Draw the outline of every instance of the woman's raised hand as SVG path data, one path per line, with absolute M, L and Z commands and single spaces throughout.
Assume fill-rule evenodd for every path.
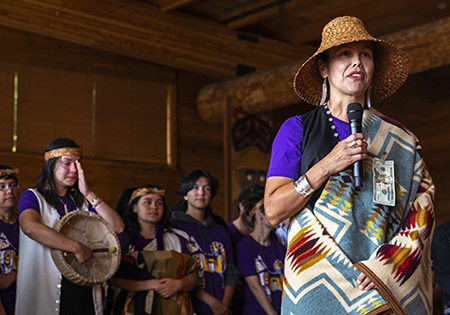
M 88 195 L 90 191 L 86 181 L 84 171 L 79 160 L 76 160 L 75 162 L 78 174 L 78 186 L 81 193 L 85 196 L 87 196 Z

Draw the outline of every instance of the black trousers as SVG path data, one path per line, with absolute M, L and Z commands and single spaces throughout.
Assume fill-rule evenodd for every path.
M 62 279 L 61 296 L 60 311 L 60 315 L 95 315 L 95 310 L 94 305 L 92 287 L 83 287 L 75 284 L 63 277 Z

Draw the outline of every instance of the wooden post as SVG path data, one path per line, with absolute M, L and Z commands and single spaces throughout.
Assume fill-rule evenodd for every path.
M 177 96 L 176 85 L 170 84 L 167 88 L 167 116 L 166 127 L 167 133 L 166 137 L 167 161 L 167 165 L 170 167 L 176 168 L 178 164 L 177 147 Z
M 225 106 L 224 110 L 223 129 L 223 136 L 224 158 L 224 187 L 225 191 L 224 196 L 224 209 L 225 217 L 224 219 L 228 222 L 231 220 L 230 207 L 232 203 L 231 197 L 232 197 L 232 186 L 231 151 L 231 125 L 230 123 L 232 119 L 232 98 L 228 96 Z

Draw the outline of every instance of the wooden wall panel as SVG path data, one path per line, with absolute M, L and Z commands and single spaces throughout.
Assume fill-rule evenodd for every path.
M 89 73 L 98 73 L 107 75 L 165 82 L 172 82 L 175 78 L 175 70 L 171 68 L 151 63 L 136 59 L 89 48 L 55 39 L 0 26 L 0 40 L 2 44 L 0 47 L 0 62 L 5 61 L 19 65 L 39 66 L 47 68 L 63 69 Z
M 91 96 L 92 87 L 89 83 L 89 76 L 84 73 L 63 70 L 51 69 L 41 67 L 21 66 L 18 70 L 19 81 L 18 90 L 19 97 L 18 102 L 18 152 L 39 154 L 44 152 L 46 145 L 56 137 L 70 137 L 82 146 L 90 142 L 91 121 L 90 117 L 92 101 Z
M 0 149 L 7 151 L 12 149 L 13 145 L 13 141 L 12 134 L 13 136 L 14 116 L 14 67 L 6 64 L 0 64 Z
M 71 136 L 84 148 L 85 156 L 82 161 L 90 187 L 109 204 L 113 206 L 123 189 L 148 183 L 155 184 L 165 188 L 169 207 L 178 200 L 177 194 L 182 177 L 195 168 L 209 169 L 223 183 L 222 127 L 205 125 L 198 114 L 195 101 L 198 91 L 203 85 L 212 83 L 210 78 L 181 71 L 177 76 L 177 70 L 134 59 L 107 53 L 44 37 L 0 27 L 0 108 L 2 112 L 0 120 L 2 130 L 0 148 L 0 163 L 5 163 L 20 169 L 19 180 L 23 190 L 34 186 L 39 171 L 43 163 L 43 152 L 48 142 L 57 136 Z M 168 166 L 163 155 L 154 155 L 155 151 L 166 153 L 166 140 L 167 90 L 171 85 L 171 97 L 176 96 L 175 104 L 179 103 L 179 109 L 172 110 L 172 114 L 179 118 L 173 127 L 176 132 L 174 139 L 178 139 L 175 158 L 177 167 Z M 19 132 L 19 153 L 12 154 L 12 119 L 13 75 L 17 68 L 24 72 L 20 77 Z M 213 204 L 216 213 L 223 214 L 223 192 L 220 188 Z M 123 139 L 133 139 L 141 145 L 130 150 Z M 95 101 L 92 94 L 94 85 L 97 92 Z M 92 125 L 93 108 L 97 119 Z M 65 124 L 55 124 L 56 120 Z M 100 139 L 100 132 L 105 138 Z
M 95 153 L 95 157 L 107 159 L 162 163 L 166 163 L 167 123 L 167 101 L 168 83 L 101 76 L 97 76 L 96 81 L 96 100 Z

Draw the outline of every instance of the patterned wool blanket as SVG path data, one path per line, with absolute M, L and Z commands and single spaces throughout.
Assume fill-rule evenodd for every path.
M 127 264 L 123 265 L 129 270 L 119 270 L 119 277 L 138 280 L 134 277 L 139 276 L 139 280 L 150 279 L 161 279 L 166 278 L 179 279 L 195 271 L 196 264 L 193 258 L 189 255 L 177 252 L 173 250 L 169 251 L 134 251 L 126 256 L 133 259 L 134 265 Z M 181 291 L 169 298 L 164 298 L 151 289 L 150 291 L 128 292 L 126 298 L 125 305 L 121 314 L 126 315 L 189 315 L 193 314 L 193 308 L 189 293 Z M 141 269 L 141 272 L 135 269 Z
M 283 303 L 283 314 L 382 314 L 386 313 L 423 315 L 432 313 L 432 281 L 430 249 L 434 227 L 434 208 L 433 204 L 435 188 L 422 158 L 420 145 L 414 135 L 396 122 L 371 109 L 364 111 L 362 131 L 367 137 L 368 157 L 364 162 L 364 177 L 362 190 L 354 190 L 351 168 L 330 177 L 321 195 L 313 209 L 305 208 L 290 220 L 289 241 L 285 264 L 285 277 Z M 394 161 L 396 198 L 395 207 L 373 203 L 373 176 L 372 163 L 374 158 Z M 362 270 L 376 284 L 376 289 L 362 291 L 356 281 Z

